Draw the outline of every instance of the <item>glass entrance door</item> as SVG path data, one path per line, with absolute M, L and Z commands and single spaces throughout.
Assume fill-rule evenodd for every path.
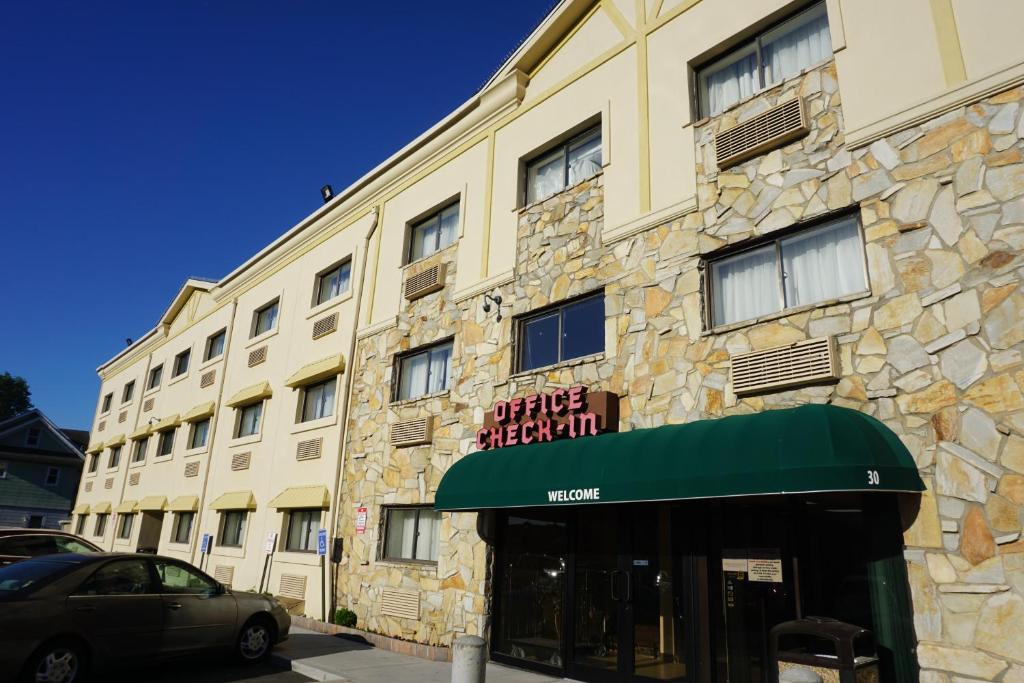
M 623 551 L 624 533 L 621 515 L 608 505 L 585 510 L 576 515 L 571 590 L 573 611 L 572 636 L 570 651 L 570 676 L 590 680 L 616 680 L 624 665 L 622 659 L 626 651 L 628 635 L 624 627 L 629 618 L 628 610 L 631 593 Z

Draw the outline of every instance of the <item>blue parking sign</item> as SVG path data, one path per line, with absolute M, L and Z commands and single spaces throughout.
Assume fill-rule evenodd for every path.
M 208 533 L 204 533 L 202 537 L 200 550 L 201 554 L 208 554 L 210 550 L 210 545 L 211 535 Z
M 325 556 L 327 553 L 327 530 L 322 528 L 318 530 L 318 546 L 317 551 L 319 556 Z

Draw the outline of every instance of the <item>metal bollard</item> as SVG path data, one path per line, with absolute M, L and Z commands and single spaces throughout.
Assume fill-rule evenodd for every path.
M 452 683 L 485 683 L 485 641 L 482 637 L 469 635 L 459 637 L 454 641 L 453 652 Z

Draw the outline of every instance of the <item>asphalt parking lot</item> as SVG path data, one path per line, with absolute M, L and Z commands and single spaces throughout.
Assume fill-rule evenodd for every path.
M 211 659 L 200 659 L 161 664 L 150 667 L 137 667 L 107 672 L 93 677 L 93 680 L 101 679 L 107 683 L 125 683 L 143 681 L 147 683 L 178 683 L 185 680 L 191 683 L 302 683 L 311 679 L 271 663 L 248 665 Z

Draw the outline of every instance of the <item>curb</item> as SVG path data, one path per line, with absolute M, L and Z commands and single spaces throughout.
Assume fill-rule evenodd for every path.
M 280 654 L 271 654 L 270 660 L 276 664 L 282 667 L 304 676 L 323 683 L 353 683 L 348 679 L 340 676 L 333 672 L 322 669 L 299 660 L 294 660 Z

